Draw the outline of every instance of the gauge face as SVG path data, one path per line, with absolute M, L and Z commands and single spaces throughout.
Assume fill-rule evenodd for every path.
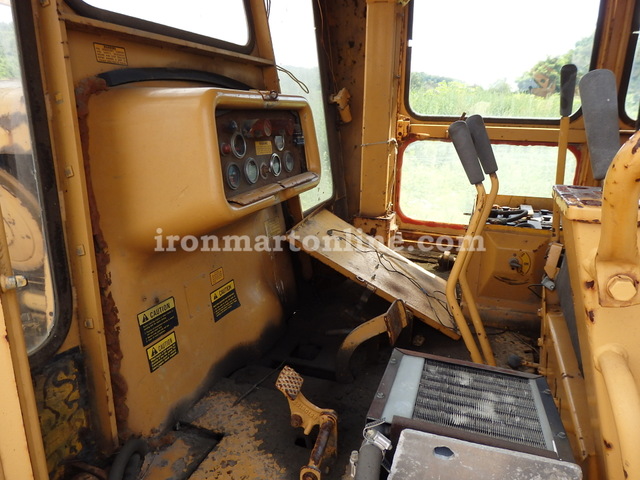
M 284 168 L 287 172 L 291 172 L 293 169 L 295 165 L 295 161 L 294 157 L 292 153 L 288 151 L 287 150 L 284 154 Z
M 251 184 L 255 184 L 258 179 L 260 174 L 258 165 L 254 158 L 250 157 L 246 160 L 244 167 L 244 171 L 246 180 Z
M 284 136 L 280 135 L 276 135 L 274 138 L 274 142 L 276 147 L 278 151 L 282 151 L 284 149 L 285 145 L 285 141 Z
M 238 158 L 242 158 L 246 153 L 247 148 L 245 139 L 242 134 L 238 132 L 234 132 L 231 137 L 230 143 L 231 149 L 234 155 Z
M 282 163 L 281 159 L 279 155 L 274 153 L 271 158 L 270 163 L 270 169 L 274 176 L 279 176 L 282 170 Z
M 226 181 L 228 185 L 231 189 L 236 190 L 240 186 L 241 178 L 241 171 L 238 165 L 232 163 L 228 165 L 226 172 Z

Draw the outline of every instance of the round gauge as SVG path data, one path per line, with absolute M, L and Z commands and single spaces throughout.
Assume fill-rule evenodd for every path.
M 238 158 L 243 158 L 246 153 L 247 147 L 245 139 L 242 134 L 238 132 L 234 132 L 231 137 L 230 143 L 231 149 L 234 155 Z
M 270 169 L 274 176 L 279 176 L 282 170 L 282 163 L 281 159 L 279 155 L 274 153 L 271 157 L 270 164 Z
M 295 161 L 294 157 L 292 153 L 288 151 L 287 150 L 284 154 L 284 168 L 286 172 L 291 172 L 293 169 L 295 165 Z
M 226 170 L 226 181 L 228 185 L 231 189 L 236 190 L 240 186 L 241 178 L 241 171 L 238 165 L 234 163 L 230 163 Z
M 266 136 L 268 137 L 271 136 L 272 132 L 272 128 L 271 123 L 269 120 L 265 119 L 263 122 L 262 127 L 262 133 Z
M 244 167 L 244 171 L 246 180 L 251 184 L 255 184 L 258 179 L 260 174 L 258 165 L 254 158 L 250 157 L 245 161 Z
M 284 149 L 285 145 L 285 141 L 284 136 L 280 135 L 276 135 L 274 138 L 274 142 L 276 147 L 278 151 L 282 151 Z

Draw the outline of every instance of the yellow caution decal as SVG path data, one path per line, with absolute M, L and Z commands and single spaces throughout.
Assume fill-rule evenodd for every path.
M 121 47 L 98 43 L 94 43 L 94 49 L 97 62 L 124 66 L 128 66 L 128 62 L 125 48 Z
M 232 311 L 241 306 L 237 293 L 234 280 L 231 280 L 223 286 L 216 290 L 210 293 L 210 298 L 213 311 L 214 321 L 218 321 Z
M 175 331 L 173 332 L 146 349 L 150 370 L 152 372 L 153 372 L 179 354 L 178 347 Z
M 138 314 L 137 317 L 143 344 L 145 346 L 166 334 L 178 325 L 178 319 L 174 297 L 171 297 Z

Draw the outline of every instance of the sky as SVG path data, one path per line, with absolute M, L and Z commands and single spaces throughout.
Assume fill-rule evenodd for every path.
M 414 0 L 414 23 L 412 44 L 412 70 L 449 77 L 486 87 L 503 78 L 510 83 L 541 60 L 562 54 L 573 48 L 577 41 L 592 34 L 595 29 L 600 0 L 555 0 L 551 3 L 511 0 L 457 0 L 453 2 L 438 0 Z
M 501 79 L 511 83 L 540 60 L 564 53 L 573 47 L 577 41 L 594 32 L 600 0 L 553 0 L 553 4 L 518 0 L 414 0 L 414 21 L 412 45 L 412 70 L 453 78 L 487 87 Z M 114 10 L 134 16 L 152 15 L 152 20 L 204 34 L 215 33 L 218 38 L 242 45 L 246 43 L 248 34 L 242 0 L 180 0 L 181 9 L 198 13 L 193 15 L 176 15 L 175 0 L 84 0 L 91 5 Z M 310 55 L 315 38 L 310 18 L 312 0 L 270 0 L 272 33 L 276 47 L 278 65 L 317 66 L 317 57 Z M 9 9 L 0 5 L 0 21 L 10 20 Z

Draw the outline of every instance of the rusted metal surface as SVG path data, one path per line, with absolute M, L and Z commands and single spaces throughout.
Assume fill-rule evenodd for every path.
M 89 154 L 88 102 L 91 96 L 108 90 L 105 80 L 94 77 L 80 81 L 75 90 L 78 116 L 78 124 L 87 183 L 87 194 L 90 210 L 91 226 L 92 226 L 99 286 L 101 295 L 101 302 L 107 347 L 110 372 L 118 430 L 120 436 L 126 436 L 126 426 L 129 410 L 126 404 L 127 384 L 120 372 L 122 356 L 119 339 L 119 322 L 118 311 L 110 291 L 110 275 L 108 269 L 110 261 L 109 250 L 100 226 L 100 216 L 91 179 L 91 164 Z

